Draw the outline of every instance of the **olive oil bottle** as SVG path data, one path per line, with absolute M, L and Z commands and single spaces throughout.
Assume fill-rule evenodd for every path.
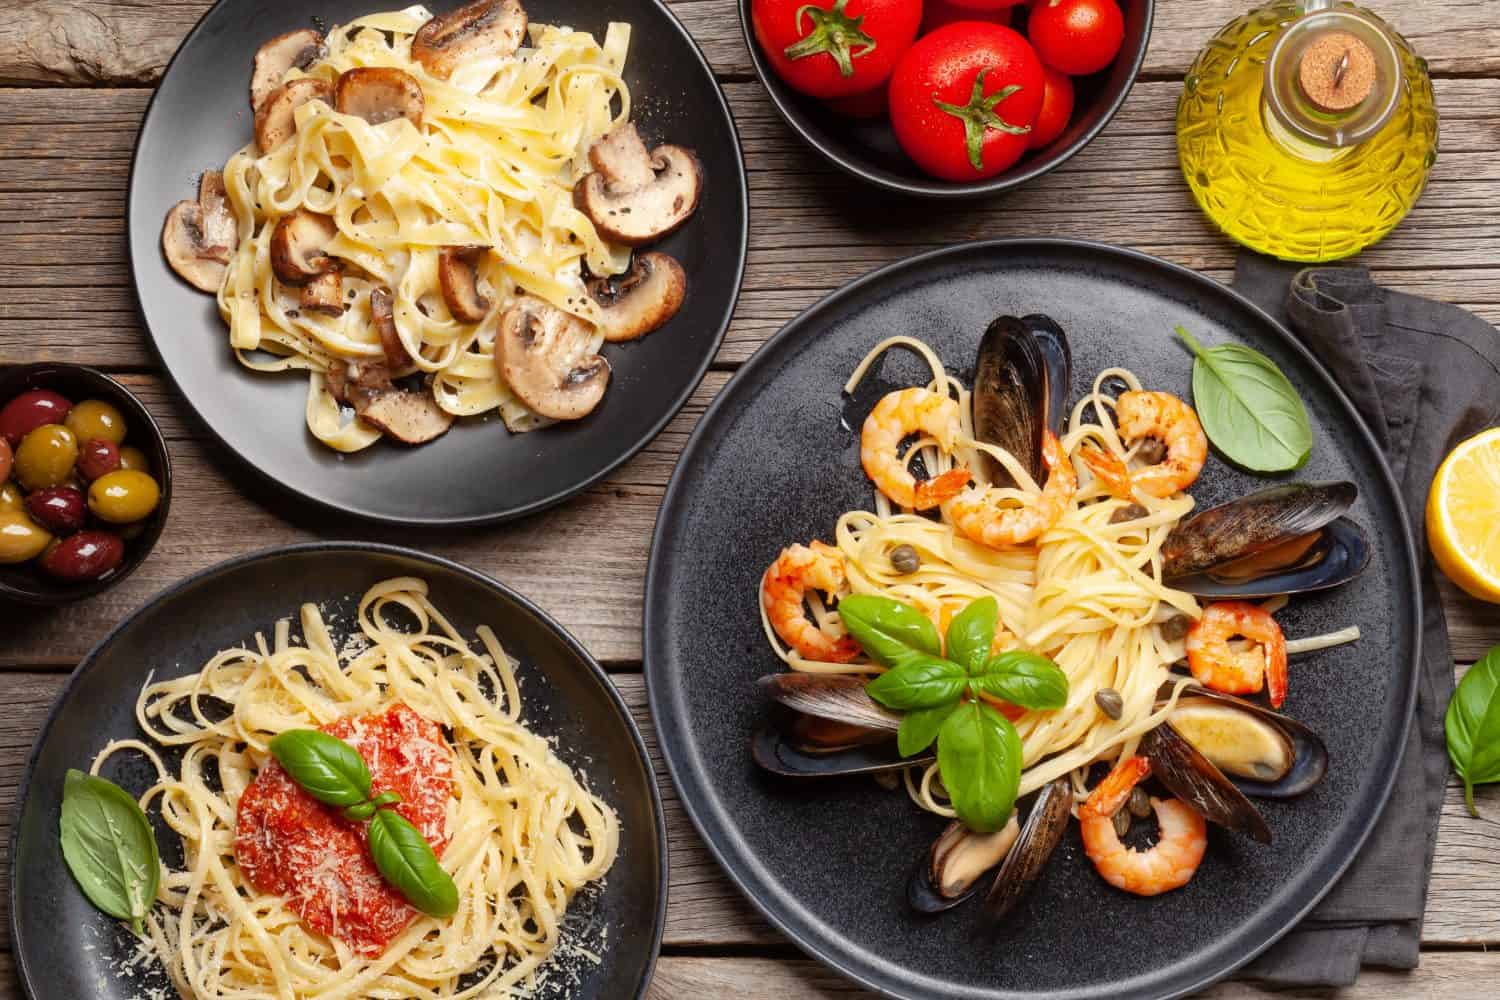
M 1280 0 L 1260 7 L 1226 25 L 1201 52 L 1188 73 L 1178 110 L 1177 133 L 1181 169 L 1198 205 L 1225 234 L 1258 252 L 1293 261 L 1325 262 L 1353 255 L 1387 235 L 1416 204 L 1437 154 L 1437 114 L 1427 67 L 1401 36 L 1369 10 L 1335 0 Z

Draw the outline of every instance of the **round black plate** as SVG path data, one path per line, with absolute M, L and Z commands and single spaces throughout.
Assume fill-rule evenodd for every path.
M 126 620 L 86 657 L 59 697 L 34 747 L 23 778 L 11 843 L 10 903 L 12 938 L 20 978 L 33 1000 L 126 1000 L 144 993 L 141 975 L 124 980 L 112 969 L 135 950 L 127 928 L 96 911 L 81 894 L 64 864 L 58 841 L 61 789 L 67 768 L 86 768 L 107 739 L 138 737 L 134 703 L 149 670 L 164 678 L 190 673 L 221 649 L 251 641 L 309 601 L 323 605 L 337 647 L 355 620 L 358 599 L 371 584 L 393 576 L 412 575 L 426 579 L 434 602 L 471 641 L 477 625 L 490 624 L 511 656 L 518 658 L 525 721 L 533 730 L 555 740 L 558 754 L 619 812 L 622 836 L 619 856 L 601 888 L 578 895 L 566 919 L 569 936 L 604 955 L 602 964 L 570 963 L 568 976 L 555 976 L 544 996 L 611 1000 L 644 995 L 657 955 L 665 919 L 667 852 L 662 808 L 642 739 L 613 684 L 579 643 L 541 610 L 502 584 L 455 563 L 392 546 L 331 541 L 273 549 L 218 565 L 175 585 Z M 105 773 L 133 791 L 149 782 L 145 770 L 132 774 L 129 760 L 122 769 Z
M 1222 977 L 1276 940 L 1329 888 L 1363 842 L 1386 799 L 1413 704 L 1420 621 L 1414 556 L 1400 501 L 1383 460 L 1350 405 L 1308 353 L 1269 317 L 1213 280 L 1140 254 L 1081 242 L 1022 240 L 965 245 L 920 256 L 872 274 L 815 305 L 771 340 L 719 395 L 684 451 L 661 511 L 648 574 L 644 647 L 648 689 L 662 749 L 687 811 L 732 879 L 769 918 L 807 951 L 865 985 L 902 998 L 1106 998 L 1181 995 Z M 1357 623 L 1365 632 L 1360 644 L 1294 658 L 1286 710 L 1326 736 L 1333 760 L 1327 781 L 1299 801 L 1263 803 L 1276 843 L 1268 848 L 1215 829 L 1200 872 L 1186 888 L 1150 901 L 1106 886 L 1083 857 L 1075 823 L 1036 887 L 999 929 L 987 925 L 977 904 L 935 919 L 917 917 L 905 904 L 905 879 L 943 824 L 868 779 L 798 784 L 761 773 L 750 762 L 750 734 L 769 714 L 753 680 L 783 667 L 767 648 L 756 609 L 759 575 L 787 543 L 831 536 L 838 515 L 872 502 L 859 462 L 857 432 L 866 412 L 844 412 L 839 389 L 860 358 L 881 339 L 902 333 L 921 336 L 967 379 L 980 334 L 995 315 L 1047 312 L 1070 334 L 1077 395 L 1106 366 L 1127 365 L 1151 387 L 1190 396 L 1190 357 L 1171 332 L 1180 322 L 1209 344 L 1233 339 L 1268 353 L 1301 391 L 1312 421 L 1316 446 L 1298 479 L 1352 479 L 1361 490 L 1353 515 L 1370 530 L 1375 552 L 1364 576 L 1338 591 L 1298 599 L 1278 617 L 1292 638 Z M 1201 504 L 1215 503 L 1266 484 L 1213 458 L 1192 492 Z M 916 360 L 898 351 L 872 375 L 893 388 L 927 381 Z
M 322 506 L 389 523 L 449 526 L 509 520 L 557 503 L 603 478 L 651 440 L 689 398 L 718 349 L 733 311 L 743 272 L 748 227 L 744 171 L 732 117 L 709 67 L 685 29 L 658 0 L 526 0 L 531 19 L 602 33 L 613 19 L 633 25 L 626 79 L 636 103 L 633 115 L 648 143 L 671 141 L 695 148 L 705 169 L 704 197 L 694 219 L 658 246 L 683 262 L 690 282 L 687 300 L 670 324 L 639 341 L 605 348 L 614 375 L 602 405 L 584 420 L 518 436 L 507 432 L 497 415 L 462 423 L 438 441 L 412 450 L 385 441 L 354 455 L 341 455 L 314 439 L 305 427 L 306 376 L 299 373 L 264 375 L 245 370 L 234 357 L 213 298 L 190 287 L 170 270 L 159 247 L 163 218 L 173 203 L 193 196 L 199 172 L 218 168 L 252 136 L 247 90 L 253 54 L 263 40 L 296 28 L 337 24 L 371 12 L 401 6 L 388 0 L 220 0 L 186 36 L 145 115 L 134 157 L 127 208 L 131 269 L 143 320 L 164 365 L 188 402 L 230 452 L 277 485 Z

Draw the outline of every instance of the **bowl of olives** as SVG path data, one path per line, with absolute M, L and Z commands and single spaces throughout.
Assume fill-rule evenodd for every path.
M 122 385 L 97 370 L 67 363 L 39 363 L 0 371 L 0 600 L 55 606 L 92 596 L 124 579 L 144 560 L 161 533 L 169 506 L 171 471 L 164 436 L 144 405 Z

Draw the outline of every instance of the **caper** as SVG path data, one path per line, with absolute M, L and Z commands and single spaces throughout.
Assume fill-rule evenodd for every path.
M 1146 438 L 1141 441 L 1135 456 L 1148 465 L 1154 465 L 1159 463 L 1166 457 L 1166 446 L 1159 440 L 1155 438 Z
M 1136 818 L 1145 818 L 1152 812 L 1149 796 L 1142 787 L 1133 788 L 1127 804 L 1129 812 Z
M 1183 639 L 1193 625 L 1193 619 L 1186 615 L 1177 615 L 1160 623 L 1159 627 L 1160 633 L 1163 639 L 1174 642 Z
M 1115 831 L 1118 837 L 1124 837 L 1128 832 L 1130 828 L 1132 819 L 1130 810 L 1126 808 L 1121 808 L 1114 813 L 1112 818 Z
M 160 490 L 155 480 L 145 473 L 134 470 L 120 469 L 95 480 L 89 488 L 89 508 L 102 520 L 115 524 L 127 524 L 141 520 L 155 511 L 160 499 Z
M 61 425 L 51 424 L 39 427 L 27 434 L 16 451 L 15 460 L 15 475 L 22 487 L 28 491 L 65 483 L 73 471 L 78 455 L 78 441 L 72 431 Z
M 1119 720 L 1123 712 L 1123 700 L 1118 691 L 1112 688 L 1102 688 L 1096 691 L 1095 698 L 1096 704 L 1103 713 L 1113 720 Z
M 117 408 L 103 400 L 91 399 L 76 404 L 68 413 L 64 423 L 80 441 L 106 440 L 119 446 L 126 436 L 126 424 L 123 416 Z
M 1131 521 L 1147 516 L 1150 512 L 1141 505 L 1132 503 L 1117 510 L 1110 518 L 1110 524 L 1116 524 Z
M 23 511 L 9 511 L 0 514 L 0 563 L 11 564 L 27 561 L 42 553 L 54 538 Z
M 898 574 L 908 575 L 917 571 L 921 564 L 920 555 L 914 547 L 908 544 L 900 544 L 892 550 L 889 557 L 892 566 Z

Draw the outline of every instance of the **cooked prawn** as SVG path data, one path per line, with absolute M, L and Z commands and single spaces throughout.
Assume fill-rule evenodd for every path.
M 1036 499 L 1020 506 L 1002 505 L 989 488 L 968 489 L 946 505 L 945 513 L 958 531 L 971 540 L 993 548 L 1002 548 L 1031 542 L 1053 526 L 1062 517 L 1077 491 L 1077 477 L 1071 463 L 1056 437 L 1049 430 L 1044 437 L 1042 455 L 1049 472 L 1045 485 Z
M 1113 886 L 1136 895 L 1152 896 L 1179 888 L 1191 880 L 1203 858 L 1208 840 L 1204 818 L 1180 800 L 1149 798 L 1157 819 L 1160 837 L 1154 846 L 1141 852 L 1121 843 L 1113 822 L 1113 815 L 1124 806 L 1133 788 L 1150 774 L 1150 762 L 1143 756 L 1123 758 L 1078 809 L 1084 850 L 1101 876 Z
M 1129 470 L 1120 456 L 1095 448 L 1081 449 L 1081 457 L 1111 494 L 1122 499 L 1130 499 L 1136 489 L 1152 497 L 1164 498 L 1185 490 L 1196 481 L 1206 460 L 1208 448 L 1207 439 L 1195 411 L 1181 399 L 1169 393 L 1131 390 L 1121 394 L 1116 403 L 1116 419 L 1120 434 L 1125 440 L 1156 439 L 1164 448 L 1164 455 L 1160 462 L 1135 470 Z
M 1252 694 L 1267 686 L 1272 707 L 1280 707 L 1285 700 L 1288 682 L 1286 641 L 1279 625 L 1269 613 L 1257 605 L 1241 601 L 1226 601 L 1209 605 L 1187 634 L 1185 646 L 1190 669 L 1194 678 L 1210 689 L 1231 694 Z M 1236 649 L 1229 641 L 1237 636 L 1250 640 L 1250 649 Z
M 845 558 L 836 547 L 815 540 L 808 546 L 794 544 L 787 547 L 765 572 L 762 582 L 762 600 L 768 619 L 778 636 L 804 658 L 825 662 L 846 663 L 859 654 L 859 648 L 853 637 L 832 637 L 807 617 L 804 601 L 808 590 L 818 590 L 833 596 L 846 586 Z
M 945 451 L 951 452 L 961 434 L 961 413 L 958 403 L 950 397 L 924 388 L 910 388 L 889 393 L 878 402 L 863 424 L 861 436 L 861 459 L 864 470 L 880 491 L 898 505 L 915 510 L 926 510 L 935 507 L 963 490 L 971 478 L 967 469 L 955 468 L 927 481 L 918 481 L 908 468 L 908 457 L 899 453 L 901 441 L 915 434 L 930 436 Z

